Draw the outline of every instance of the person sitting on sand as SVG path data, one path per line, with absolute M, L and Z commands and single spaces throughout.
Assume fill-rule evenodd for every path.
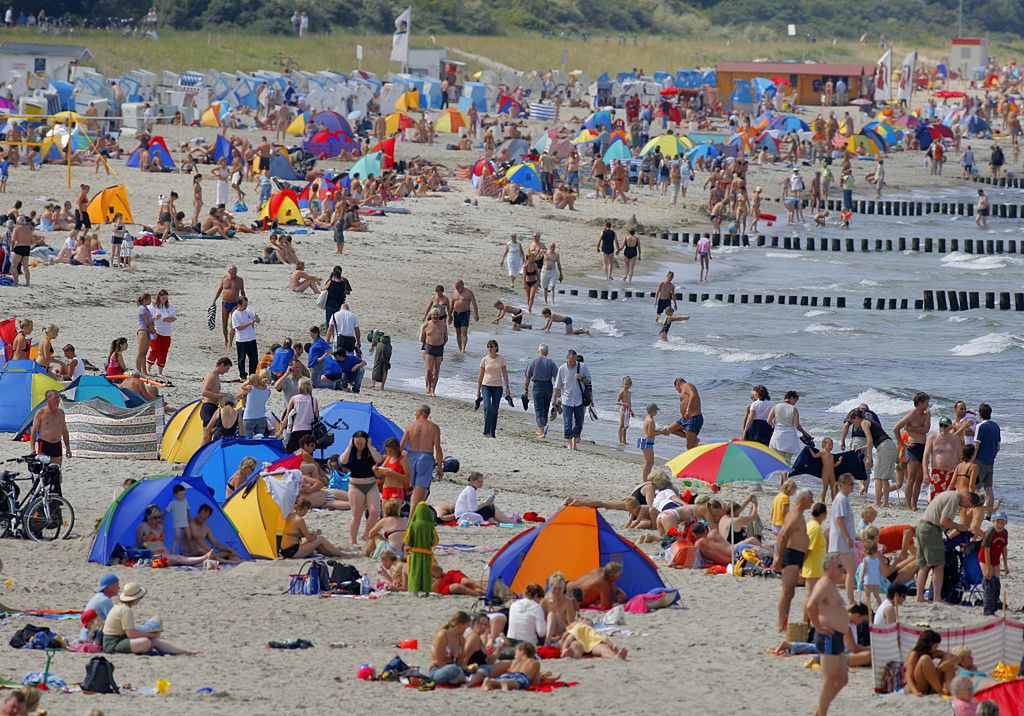
M 480 597 L 485 596 L 487 589 L 485 582 L 472 579 L 459 570 L 450 570 L 446 571 L 440 566 L 435 557 L 431 570 L 431 592 L 443 595 L 462 595 Z
M 385 550 L 389 550 L 397 556 L 401 556 L 403 552 L 403 539 L 408 520 L 400 516 L 402 501 L 395 499 L 385 499 L 383 503 L 383 517 L 376 524 L 372 525 L 366 537 L 366 547 L 363 555 L 378 560 Z
M 308 289 L 314 294 L 319 294 L 321 290 L 320 285 L 322 280 L 305 272 L 305 264 L 301 261 L 297 261 L 289 281 L 289 287 L 292 292 L 303 293 Z
M 231 496 L 236 491 L 246 484 L 253 473 L 257 470 L 258 464 L 257 460 L 253 457 L 247 455 L 241 462 L 238 468 L 229 479 L 226 485 L 226 491 L 225 500 Z
M 541 601 L 541 606 L 544 611 L 546 623 L 546 639 L 548 644 L 555 644 L 559 642 L 567 626 L 577 620 L 579 613 L 577 602 L 567 593 L 565 576 L 560 572 L 554 572 L 548 580 L 548 592 Z
M 695 566 L 712 565 L 726 566 L 732 563 L 734 548 L 723 538 L 717 529 L 710 529 L 701 523 L 697 523 L 691 528 L 690 533 L 698 552 L 699 560 Z
M 614 604 L 622 603 L 626 601 L 624 592 L 613 584 L 621 577 L 623 568 L 619 562 L 610 562 L 605 565 L 594 569 L 569 582 L 567 586 L 567 590 L 579 589 L 583 596 L 579 607 L 597 606 L 604 611 L 611 609 Z
M 561 657 L 566 658 L 581 658 L 585 655 L 608 658 L 616 657 L 626 661 L 629 651 L 624 647 L 616 647 L 606 635 L 596 632 L 589 619 L 581 618 L 567 627 L 561 643 Z
M 496 491 L 483 501 L 479 501 L 478 492 L 484 485 L 484 476 L 476 471 L 469 473 L 468 484 L 459 495 L 455 503 L 454 514 L 457 521 L 461 522 L 465 521 L 471 524 L 522 523 L 521 517 L 517 514 L 507 515 L 499 510 L 494 503 Z
M 141 630 L 136 627 L 135 609 L 148 591 L 136 582 L 127 582 L 118 593 L 116 602 L 106 617 L 103 628 L 103 652 L 109 654 L 147 654 L 154 649 L 161 654 L 195 656 L 198 652 L 182 649 L 160 639 L 161 629 Z
M 306 524 L 304 519 L 313 505 L 308 499 L 300 498 L 286 518 L 281 543 L 281 557 L 288 559 L 305 559 L 315 553 L 330 557 L 341 557 L 346 556 L 344 552 L 336 547 L 323 537 L 319 529 L 311 533 Z
M 506 314 L 511 315 L 512 330 L 532 329 L 532 324 L 524 324 L 523 319 L 525 315 L 524 311 L 520 308 L 506 304 L 501 301 L 496 301 L 493 306 L 499 311 L 492 323 L 499 324 Z
M 435 685 L 457 686 L 466 682 L 467 678 L 460 661 L 463 657 L 464 647 L 463 634 L 472 621 L 470 617 L 465 611 L 457 611 L 438 631 L 433 638 L 426 677 L 430 682 L 420 686 L 430 688 Z
M 182 553 L 192 556 L 205 555 L 211 547 L 214 551 L 213 558 L 221 562 L 234 564 L 243 561 L 238 553 L 218 542 L 214 536 L 207 522 L 212 513 L 212 507 L 206 503 L 199 507 L 195 516 L 189 520 L 189 528 L 185 532 L 185 538 L 182 548 Z
M 546 319 L 546 324 L 539 330 L 544 331 L 550 331 L 554 323 L 562 323 L 565 327 L 565 333 L 568 335 L 591 335 L 589 329 L 585 328 L 573 328 L 573 321 L 572 317 L 552 312 L 550 308 L 544 308 L 541 313 L 542 317 Z
M 950 695 L 950 684 L 960 663 L 960 658 L 950 653 L 938 649 L 942 637 L 933 630 L 927 629 L 921 633 L 916 644 L 906 658 L 903 670 L 905 677 L 905 693 L 910 695 L 925 696 L 933 694 Z
M 311 433 L 300 438 L 299 447 L 295 454 L 303 457 L 299 468 L 302 474 L 299 497 L 308 499 L 314 507 L 332 510 L 350 510 L 347 491 L 325 489 L 326 479 L 317 462 L 313 457 L 313 452 L 316 448 L 316 440 Z
M 156 505 L 151 504 L 145 509 L 142 522 L 137 526 L 136 533 L 135 546 L 140 549 L 149 550 L 153 558 L 165 558 L 170 566 L 192 566 L 201 564 L 205 561 L 213 558 L 213 550 L 209 550 L 200 556 L 188 556 L 171 553 L 165 544 L 164 531 L 164 512 Z
M 735 545 L 746 544 L 761 545 L 760 535 L 753 534 L 754 525 L 758 520 L 758 507 L 756 496 L 752 494 L 741 503 L 725 503 L 723 515 L 719 521 L 718 526 L 721 536 Z M 750 513 L 746 515 L 742 514 L 749 505 Z
M 481 687 L 486 691 L 492 691 L 500 688 L 503 691 L 525 690 L 549 678 L 549 674 L 540 671 L 540 662 L 536 657 L 536 646 L 527 642 L 522 642 L 515 647 L 514 658 L 505 673 L 495 678 L 485 678 Z
M 560 183 L 554 190 L 552 200 L 553 204 L 556 209 L 568 209 L 571 211 L 578 211 L 575 207 L 576 196 L 565 183 Z
M 506 622 L 503 614 L 479 612 L 473 615 L 472 624 L 465 634 L 464 640 L 462 665 L 470 674 L 468 686 L 479 685 L 487 677 L 497 677 L 506 672 L 511 661 L 498 659 L 498 652 L 493 649 L 494 639 L 503 633 L 503 629 Z

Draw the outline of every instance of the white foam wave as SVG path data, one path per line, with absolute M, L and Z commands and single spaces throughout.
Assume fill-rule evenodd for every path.
M 794 252 L 789 252 L 785 253 L 781 252 L 773 252 L 769 251 L 764 254 L 766 257 L 773 258 L 796 259 L 798 260 L 802 258 L 801 254 Z
M 999 354 L 1009 350 L 1024 348 L 1024 337 L 1011 333 L 989 333 L 973 339 L 966 343 L 957 345 L 950 349 L 951 354 L 964 357 Z
M 713 299 L 709 299 L 700 305 L 704 308 L 719 308 L 726 307 L 729 305 L 725 302 Z
M 785 357 L 790 354 L 782 353 L 748 353 L 740 351 L 740 352 L 725 353 L 721 355 L 721 361 L 728 363 L 735 363 L 765 361 L 777 359 Z
M 616 327 L 615 323 L 602 318 L 598 318 L 591 322 L 591 329 L 596 332 L 607 336 L 616 338 L 623 337 L 624 333 Z
M 949 323 L 957 323 L 957 324 L 966 322 L 969 320 L 968 317 L 960 316 L 952 316 L 947 319 Z
M 1005 268 L 1011 261 L 1008 257 L 987 255 L 975 255 L 962 252 L 953 252 L 941 258 L 941 262 L 944 266 L 960 270 L 966 270 L 981 271 Z
M 857 330 L 856 328 L 826 323 L 812 323 L 803 329 L 804 332 L 828 335 L 838 335 L 851 333 Z
M 878 282 L 871 280 L 865 279 L 860 281 L 860 285 L 869 286 L 878 286 L 879 284 Z
M 871 410 L 880 415 L 902 415 L 913 408 L 912 400 L 901 398 L 890 393 L 872 388 L 863 391 L 855 397 L 848 399 L 828 408 L 826 412 L 833 413 L 845 414 L 862 403 L 867 404 Z
M 833 312 L 829 311 L 820 309 L 813 309 L 808 311 L 803 314 L 806 317 L 811 318 L 830 314 Z
M 725 348 L 721 348 L 677 337 L 673 337 L 666 341 L 658 341 L 654 346 L 663 350 L 686 352 L 718 357 L 724 363 L 738 363 L 768 361 L 786 357 L 792 355 L 788 353 L 750 352 Z

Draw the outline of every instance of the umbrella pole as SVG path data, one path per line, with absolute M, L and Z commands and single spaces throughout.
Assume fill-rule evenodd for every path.
M 738 576 L 735 569 L 736 564 L 735 553 L 735 546 L 733 545 L 734 537 L 734 501 L 730 500 L 730 545 L 733 568 L 732 572 L 734 577 Z

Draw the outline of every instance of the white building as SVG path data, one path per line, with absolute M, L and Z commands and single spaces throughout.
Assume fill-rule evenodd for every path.
M 964 77 L 970 79 L 973 75 L 976 68 L 987 66 L 989 61 L 989 42 L 987 38 L 953 38 L 950 62 L 950 68 L 958 72 Z

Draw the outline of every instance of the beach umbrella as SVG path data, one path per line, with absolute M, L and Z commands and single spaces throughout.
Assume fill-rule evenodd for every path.
M 613 160 L 619 160 L 628 161 L 633 158 L 627 145 L 620 141 L 616 141 L 609 146 L 603 156 L 603 160 L 606 164 Z
M 921 125 L 921 120 L 912 115 L 904 114 L 895 120 L 894 125 L 906 127 L 915 128 Z
M 950 128 L 940 124 L 933 124 L 928 127 L 930 133 L 933 138 L 940 138 L 953 139 L 954 137 L 952 130 Z
M 349 170 L 349 175 L 354 177 L 357 173 L 361 178 L 365 178 L 372 174 L 378 178 L 382 172 L 382 164 L 383 152 L 372 152 L 360 158 Z
M 660 96 L 674 96 L 680 93 L 681 89 L 674 87 L 666 87 L 660 91 Z
M 653 151 L 655 147 L 659 147 L 662 154 L 673 158 L 694 147 L 695 143 L 687 137 L 683 135 L 675 135 L 670 133 L 666 133 L 650 140 L 642 149 L 640 154 L 645 155 Z
M 62 111 L 52 116 L 52 120 L 55 124 L 60 123 L 62 124 L 68 121 L 72 124 L 76 124 L 85 120 L 83 116 L 73 111 Z
M 469 127 L 469 121 L 465 114 L 455 108 L 449 108 L 434 122 L 434 127 L 438 132 L 453 133 L 457 133 L 461 129 Z
M 385 117 L 385 132 L 390 135 L 409 128 L 413 127 L 415 123 L 409 115 L 402 112 L 395 112 Z
M 541 134 L 531 147 L 535 151 L 539 153 L 545 153 L 548 149 L 557 138 L 557 130 L 549 130 L 541 133 Z
M 810 129 L 809 125 L 798 117 L 791 115 L 782 115 L 774 118 L 768 126 L 772 129 L 778 129 L 786 132 L 795 131 L 799 132 L 806 131 Z
M 506 172 L 505 177 L 507 181 L 516 183 L 524 188 L 538 192 L 542 191 L 542 185 L 536 165 L 531 162 L 527 162 L 515 165 Z
M 713 144 L 700 144 L 689 150 L 685 154 L 686 159 L 693 163 L 699 158 L 714 159 L 720 155 L 719 149 L 718 151 Z
M 789 465 L 779 453 L 757 442 L 735 440 L 728 442 L 712 443 L 698 446 L 686 451 L 669 461 L 666 466 L 675 477 L 685 480 L 696 480 L 712 485 L 720 486 L 740 482 L 761 482 L 777 472 L 789 470 Z
M 961 98 L 966 96 L 963 92 L 954 90 L 942 90 L 935 92 L 931 95 L 934 97 L 946 99 L 947 98 Z
M 783 77 L 771 77 L 771 81 L 777 85 L 782 86 L 790 86 L 790 82 L 787 78 Z

